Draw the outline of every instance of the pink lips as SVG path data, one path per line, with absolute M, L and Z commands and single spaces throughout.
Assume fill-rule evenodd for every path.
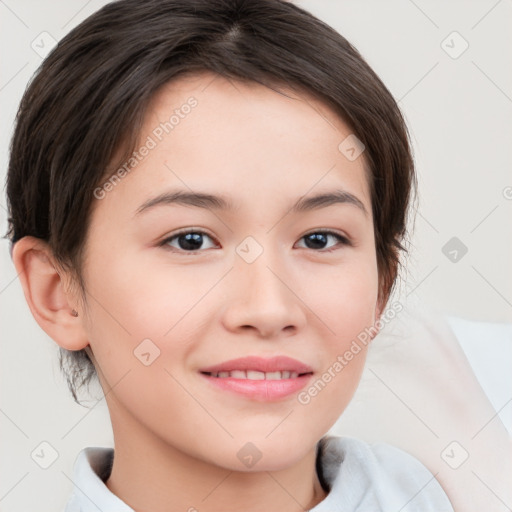
M 297 392 L 306 385 L 313 373 L 312 368 L 294 359 L 284 356 L 279 356 L 267 359 L 253 356 L 225 361 L 220 364 L 200 369 L 201 375 L 218 388 L 236 393 L 257 401 L 275 401 Z M 284 378 L 276 380 L 257 380 L 227 377 L 212 376 L 220 372 L 230 372 L 235 370 L 248 371 L 254 371 L 267 373 L 272 372 L 287 372 L 299 374 L 292 378 Z
M 279 356 L 267 359 L 254 356 L 230 360 L 217 365 L 201 369 L 200 372 L 213 373 L 224 371 L 244 370 L 245 371 L 250 370 L 264 372 L 287 371 L 300 373 L 308 373 L 313 372 L 312 368 L 294 359 L 284 356 Z

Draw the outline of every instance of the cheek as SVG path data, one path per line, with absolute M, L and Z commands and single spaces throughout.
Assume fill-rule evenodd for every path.
M 375 259 L 363 257 L 354 259 L 351 264 L 341 265 L 334 271 L 330 269 L 329 275 L 311 277 L 306 285 L 316 292 L 308 294 L 308 305 L 315 314 L 311 316 L 311 321 L 321 325 L 323 334 L 318 341 L 317 353 L 322 354 L 322 369 L 310 387 L 305 389 L 303 395 L 298 397 L 298 402 L 307 407 L 317 407 L 325 412 L 327 421 L 335 422 L 352 397 L 359 383 L 364 367 L 369 343 L 375 331 L 370 329 L 374 326 L 378 291 L 378 274 Z
M 303 268 L 294 282 L 301 283 L 301 293 L 308 306 L 325 328 L 327 344 L 322 348 L 335 349 L 342 349 L 344 345 L 366 328 L 371 326 L 374 322 L 378 292 L 378 275 L 376 261 L 370 253 L 354 253 L 335 266 L 317 266 L 313 269 Z
M 108 260 L 101 263 L 91 261 L 90 268 L 96 269 L 87 276 L 87 287 L 90 292 L 89 305 L 96 318 L 96 324 L 104 325 L 106 329 L 113 328 L 135 340 L 147 338 L 162 338 L 177 326 L 186 324 L 189 316 L 222 275 L 222 272 L 206 268 L 198 270 L 197 266 L 173 266 L 154 261 L 148 261 L 142 257 L 126 255 L 114 261 Z
M 130 381 L 136 380 L 140 393 L 146 384 L 150 389 L 164 389 L 169 383 L 169 376 L 163 369 L 164 364 L 171 372 L 183 365 L 189 353 L 193 352 L 201 341 L 202 331 L 216 305 L 209 293 L 225 272 L 205 266 L 200 270 L 192 265 L 179 267 L 151 262 L 125 252 L 122 257 L 114 259 L 104 254 L 102 258 L 89 256 L 89 271 L 84 272 L 88 294 L 88 319 L 87 330 L 91 347 L 108 385 L 114 385 L 130 370 Z M 140 360 L 144 358 L 154 360 L 146 369 Z

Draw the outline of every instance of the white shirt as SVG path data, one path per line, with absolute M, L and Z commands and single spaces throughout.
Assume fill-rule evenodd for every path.
M 352 438 L 346 437 L 324 436 L 317 445 L 317 465 L 319 479 L 327 486 L 329 492 L 325 499 L 314 507 L 310 512 L 453 512 L 453 508 L 441 487 L 434 477 L 418 460 L 401 450 L 384 443 L 371 444 Z M 105 484 L 110 474 L 114 455 L 114 449 L 102 447 L 87 447 L 79 453 L 74 466 L 74 488 L 64 512 L 135 512 L 131 508 L 110 491 Z

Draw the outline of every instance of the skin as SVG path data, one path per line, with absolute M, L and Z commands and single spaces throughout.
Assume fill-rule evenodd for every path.
M 59 345 L 70 350 L 90 349 L 107 401 L 114 433 L 115 459 L 107 487 L 136 511 L 192 510 L 209 511 L 297 511 L 313 507 L 325 497 L 315 470 L 315 445 L 335 422 L 351 399 L 361 377 L 366 355 L 365 347 L 307 404 L 300 404 L 296 394 L 271 402 L 255 400 L 213 387 L 198 370 L 237 357 L 286 355 L 312 366 L 316 380 L 346 351 L 357 335 L 379 318 L 378 279 L 370 196 L 363 156 L 350 162 L 337 148 L 352 130 L 319 100 L 287 90 L 288 97 L 258 84 L 244 84 L 206 73 L 180 78 L 163 87 L 151 101 L 140 136 L 141 143 L 192 95 L 199 103 L 141 162 L 101 199 L 94 199 L 87 239 L 83 272 L 87 300 L 83 304 L 69 274 L 59 267 L 44 242 L 27 236 L 17 243 L 12 254 L 31 310 L 39 324 Z M 172 204 L 160 205 L 135 213 L 145 201 L 173 188 L 224 195 L 237 204 L 232 211 Z M 341 188 L 359 198 L 367 212 L 350 203 L 339 203 L 307 212 L 288 212 L 298 198 Z M 190 255 L 176 237 L 165 245 L 158 244 L 185 227 L 206 232 L 199 250 Z M 133 353 L 145 338 L 157 346 L 161 354 L 147 367 Z M 250 235 L 264 251 L 249 264 L 235 250 Z M 305 235 L 329 229 L 351 240 L 349 246 L 328 235 L 322 245 L 308 247 Z M 249 469 L 236 454 L 249 442 L 256 446 L 262 458 Z

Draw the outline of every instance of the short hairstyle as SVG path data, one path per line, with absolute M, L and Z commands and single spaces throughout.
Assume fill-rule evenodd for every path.
M 270 88 L 282 86 L 306 92 L 321 100 L 341 118 L 365 147 L 363 155 L 371 197 L 379 281 L 379 299 L 386 305 L 396 280 L 401 250 L 406 251 L 404 244 L 410 199 L 416 180 L 408 130 L 397 104 L 389 91 L 355 48 L 338 32 L 305 10 L 286 0 L 119 0 L 108 4 L 82 22 L 62 39 L 43 62 L 31 80 L 20 103 L 10 149 L 7 188 L 11 248 L 20 238 L 31 235 L 47 242 L 57 262 L 73 274 L 85 299 L 81 267 L 94 190 L 111 172 L 117 151 L 123 152 L 121 162 L 134 151 L 148 104 L 160 87 L 183 74 L 207 71 L 232 79 L 258 83 Z M 60 364 L 74 399 L 78 403 L 76 390 L 90 381 L 96 370 L 85 349 L 71 352 L 60 347 Z

